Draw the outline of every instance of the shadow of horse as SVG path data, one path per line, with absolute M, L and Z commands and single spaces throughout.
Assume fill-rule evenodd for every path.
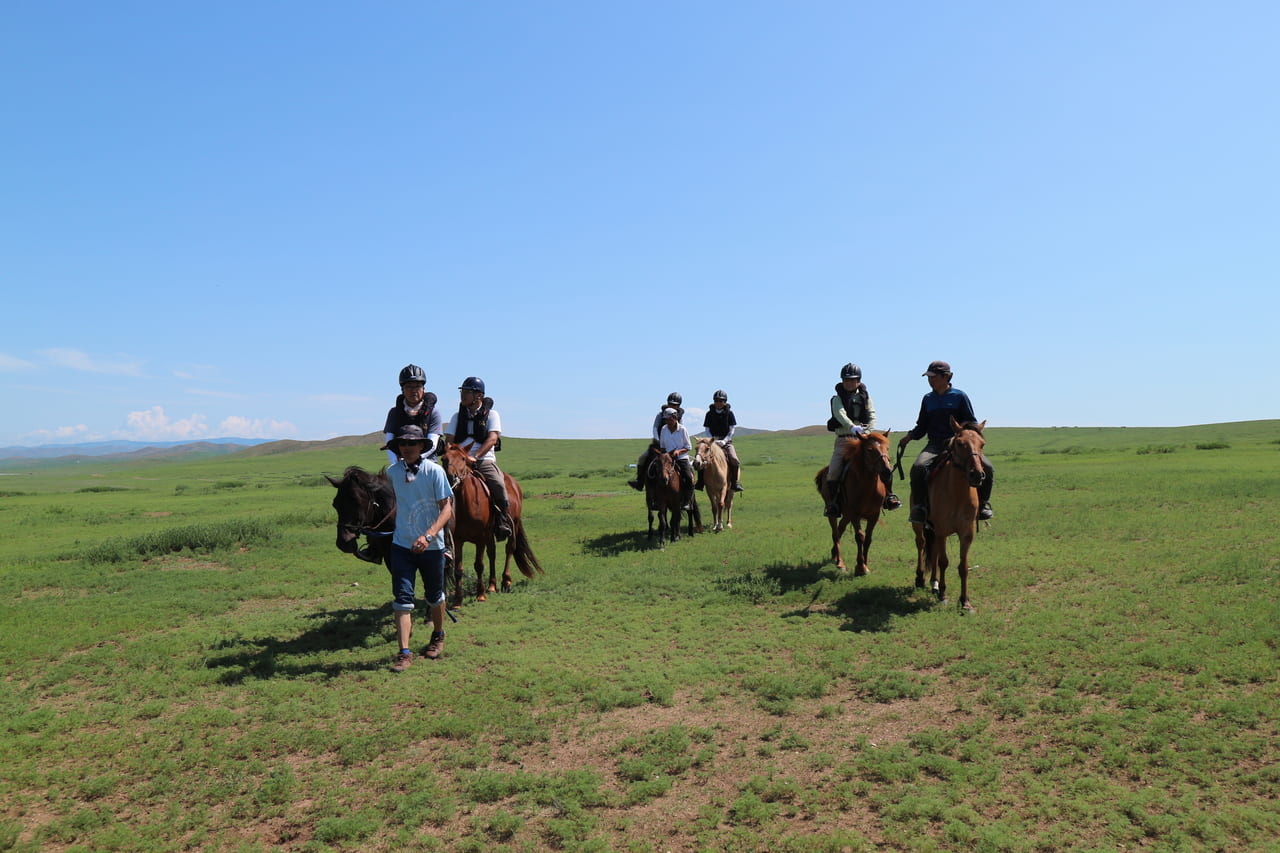
M 616 556 L 630 551 L 649 551 L 649 539 L 646 533 L 636 531 L 632 532 L 610 533 L 590 538 L 583 541 L 581 546 L 584 554 L 602 557 Z
M 375 661 L 317 662 L 306 660 L 318 653 L 333 652 L 347 652 L 367 646 L 370 638 L 379 637 L 390 629 L 389 606 L 367 609 L 347 609 L 309 614 L 305 618 L 318 623 L 293 638 L 263 637 L 226 639 L 212 646 L 215 653 L 204 662 L 208 669 L 227 669 L 217 678 L 221 684 L 234 685 L 249 679 L 294 678 L 318 675 L 333 678 L 354 671 L 366 671 L 385 667 L 385 654 Z
M 933 609 L 935 602 L 929 599 L 922 599 L 907 587 L 870 586 L 858 588 L 833 603 L 832 612 L 845 620 L 839 630 L 857 632 L 886 632 L 891 630 L 892 622 L 898 618 L 907 617 Z
M 763 566 L 761 570 L 766 577 L 771 578 L 778 582 L 781 594 L 797 590 L 806 589 L 822 579 L 822 571 L 826 565 L 825 561 L 821 562 L 812 562 L 796 565 L 785 563 L 775 563 Z

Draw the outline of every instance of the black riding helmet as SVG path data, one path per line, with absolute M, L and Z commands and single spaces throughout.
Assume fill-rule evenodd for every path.
M 674 406 L 678 407 L 682 405 L 682 395 L 678 392 L 671 392 L 667 397 L 667 404 L 670 406 Z
M 713 402 L 728 402 L 727 393 L 723 390 L 716 390 L 713 395 Z
M 414 364 L 409 364 L 400 371 L 399 378 L 399 384 L 401 387 L 410 382 L 422 382 L 425 386 L 426 380 L 424 369 Z
M 860 367 L 853 363 L 847 363 L 841 370 L 841 380 L 852 378 L 860 381 L 862 377 L 862 372 Z

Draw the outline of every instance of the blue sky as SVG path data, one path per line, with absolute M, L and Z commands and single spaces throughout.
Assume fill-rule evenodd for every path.
M 1276 357 L 1277 237 L 1280 232 L 1279 6 L 1273 3 L 1077 3 L 649 2 L 101 3 L 10 3 L 0 35 L 1 275 L 5 319 L 0 340 L 0 445 L 224 437 L 319 439 L 379 430 L 405 363 L 419 363 L 447 409 L 466 375 L 483 377 L 512 437 L 643 437 L 668 391 L 679 390 L 698 425 L 715 388 L 726 389 L 742 426 L 782 430 L 821 422 L 841 365 L 859 362 L 885 428 L 909 429 L 928 386 L 920 376 L 929 360 L 948 359 L 979 415 L 994 426 L 1169 426 L 1280 417 L 1267 381 Z

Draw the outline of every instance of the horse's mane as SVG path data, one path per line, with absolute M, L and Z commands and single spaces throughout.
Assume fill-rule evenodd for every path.
M 843 458 L 847 461 L 853 461 L 864 449 L 864 442 L 868 441 L 888 447 L 888 439 L 885 433 L 868 431 L 859 435 L 851 436 L 843 449 Z
M 342 479 L 352 481 L 368 490 L 374 490 L 384 485 L 387 481 L 386 467 L 375 473 L 371 473 L 360 467 L 352 465 L 345 469 Z

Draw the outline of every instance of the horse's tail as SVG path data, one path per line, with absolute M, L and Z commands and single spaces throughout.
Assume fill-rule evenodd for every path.
M 512 536 L 513 549 L 512 554 L 520 571 L 525 577 L 532 579 L 538 574 L 543 574 L 544 572 L 532 550 L 525 534 L 523 520 L 516 523 Z
M 829 466 L 824 466 L 817 474 L 814 481 L 816 487 L 820 494 L 824 492 L 824 484 L 828 472 Z

